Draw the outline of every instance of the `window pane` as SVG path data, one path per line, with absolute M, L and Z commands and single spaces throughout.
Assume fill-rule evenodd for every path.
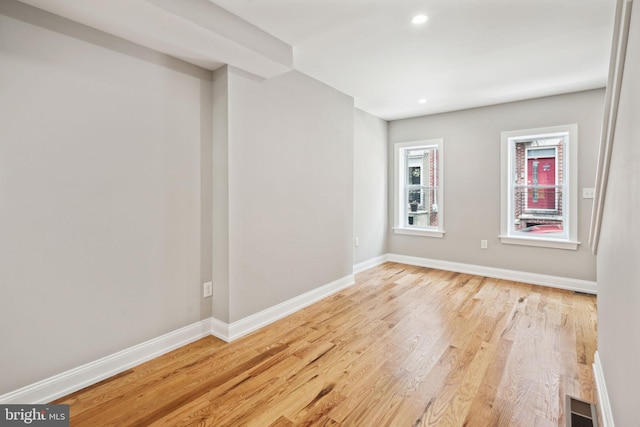
M 513 232 L 519 232 L 526 233 L 532 237 L 564 237 L 563 204 L 564 173 L 563 162 L 563 139 L 554 138 L 542 139 L 530 141 L 517 141 L 514 145 L 514 169 L 515 179 L 512 196 Z
M 409 185 L 420 185 L 421 183 L 421 175 L 422 177 L 421 169 L 423 169 L 419 166 L 409 166 L 408 171 L 408 177 L 407 181 Z
M 579 244 L 577 229 L 577 207 L 578 127 L 575 123 L 534 129 L 516 130 L 501 132 L 501 220 L 500 237 L 501 243 L 572 250 L 576 250 Z
M 564 237 L 563 216 L 563 192 L 561 186 L 544 186 L 524 185 L 514 187 L 513 201 L 514 209 L 514 216 L 513 220 L 514 228 L 512 231 L 529 233 L 533 237 L 539 235 L 542 237 Z
M 400 234 L 413 234 L 432 237 L 442 237 L 444 233 L 442 229 L 443 223 L 443 206 L 441 205 L 439 184 L 442 164 L 442 139 L 424 141 L 424 145 L 409 143 L 399 143 L 395 145 L 396 153 L 396 179 L 398 184 L 394 205 L 394 229 Z
M 554 147 L 549 149 L 542 149 L 528 150 L 527 155 L 528 158 L 551 157 L 555 157 L 555 151 Z
M 437 148 L 425 146 L 409 149 L 405 151 L 405 172 L 406 170 L 405 185 L 406 194 L 405 201 L 406 207 L 405 226 L 418 228 L 431 227 L 438 227 L 438 222 L 436 190 L 438 180 L 436 163 L 437 161 Z
M 406 226 L 419 227 L 437 227 L 438 221 L 437 189 L 431 187 L 409 186 L 407 189 L 407 215 Z

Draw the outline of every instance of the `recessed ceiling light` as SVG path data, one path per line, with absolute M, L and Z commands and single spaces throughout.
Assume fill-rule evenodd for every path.
M 424 104 L 428 101 L 424 98 L 422 98 L 417 101 L 421 104 Z
M 425 23 L 428 19 L 428 17 L 427 16 L 423 14 L 420 14 L 413 17 L 412 22 L 414 24 L 421 24 Z

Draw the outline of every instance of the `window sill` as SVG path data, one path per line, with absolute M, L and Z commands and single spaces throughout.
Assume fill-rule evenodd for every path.
M 549 239 L 526 237 L 521 237 L 501 235 L 500 237 L 501 243 L 506 244 L 553 248 L 558 249 L 573 250 L 577 250 L 578 246 L 581 243 L 577 241 Z
M 394 227 L 393 230 L 395 234 L 413 235 L 426 237 L 443 238 L 445 233 L 443 230 L 433 230 L 412 228 Z

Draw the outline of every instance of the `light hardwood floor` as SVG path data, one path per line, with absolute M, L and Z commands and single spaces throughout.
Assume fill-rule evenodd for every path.
M 444 271 L 388 263 L 356 275 L 356 285 L 230 344 L 210 336 L 55 402 L 71 404 L 71 425 L 102 426 L 192 425 L 203 426 L 276 426 L 309 425 L 348 426 L 564 426 L 564 398 L 566 393 L 592 402 L 596 399 L 591 365 L 596 347 L 596 297 L 561 290 Z

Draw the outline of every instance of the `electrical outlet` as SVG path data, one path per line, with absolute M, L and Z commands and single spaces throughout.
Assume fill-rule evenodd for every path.
M 355 247 L 359 247 L 359 239 L 360 238 L 356 237 L 354 239 L 354 245 Z
M 488 244 L 487 240 L 481 240 L 481 249 L 486 249 L 488 248 Z
M 203 296 L 204 298 L 213 296 L 212 295 L 212 282 L 207 282 L 203 284 Z

